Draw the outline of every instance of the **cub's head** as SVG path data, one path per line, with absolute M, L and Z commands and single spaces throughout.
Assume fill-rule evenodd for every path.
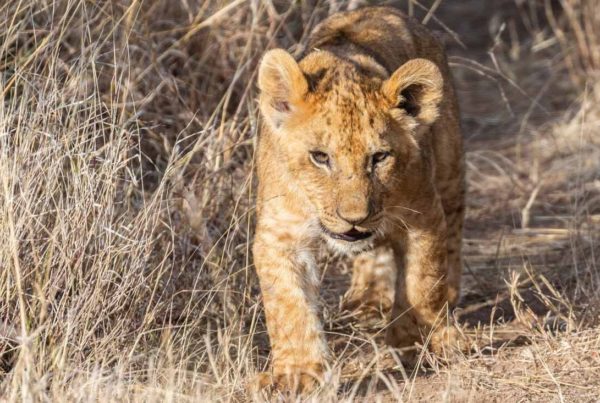
M 314 222 L 330 245 L 344 252 L 356 252 L 368 248 L 375 237 L 403 225 L 397 219 L 403 206 L 399 205 L 400 195 L 410 192 L 407 176 L 411 165 L 420 159 L 419 140 L 438 116 L 438 105 L 442 98 L 443 77 L 435 64 L 425 59 L 411 59 L 390 75 L 368 58 L 359 58 L 349 61 L 338 58 L 329 52 L 319 51 L 312 52 L 298 64 L 286 51 L 275 49 L 266 53 L 259 68 L 260 109 L 275 148 L 266 152 L 284 164 L 289 185 L 298 193 L 298 201 L 307 203 L 314 216 Z

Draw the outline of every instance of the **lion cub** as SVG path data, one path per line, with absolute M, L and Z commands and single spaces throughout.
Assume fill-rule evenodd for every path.
M 313 253 L 322 241 L 336 251 L 358 256 L 354 275 L 362 286 L 350 293 L 355 303 L 391 305 L 391 319 L 385 341 L 392 346 L 408 346 L 431 335 L 431 348 L 436 352 L 453 337 L 452 327 L 448 325 L 447 309 L 458 300 L 461 271 L 461 237 L 465 194 L 463 154 L 456 97 L 442 45 L 426 28 L 393 8 L 373 7 L 334 15 L 324 21 L 312 32 L 307 54 L 298 62 L 284 50 L 276 49 L 265 53 L 259 68 L 260 109 L 263 121 L 257 147 L 257 174 L 259 179 L 254 259 L 262 290 L 272 353 L 273 374 L 268 379 L 285 388 L 309 388 L 327 367 L 328 351 L 319 317 L 318 294 L 319 276 Z M 373 269 L 379 254 L 388 251 L 396 272 L 395 281 Z

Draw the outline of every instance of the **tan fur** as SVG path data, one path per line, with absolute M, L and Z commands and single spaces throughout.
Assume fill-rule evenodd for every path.
M 273 374 L 265 379 L 289 388 L 309 388 L 328 366 L 328 350 L 321 327 L 317 302 L 319 278 L 313 255 L 316 248 L 324 242 L 339 252 L 351 254 L 368 253 L 357 258 L 355 280 L 348 299 L 375 307 L 392 309 L 386 340 L 392 346 L 406 346 L 425 339 L 432 331 L 432 349 L 437 352 L 454 336 L 447 324 L 447 308 L 458 300 L 461 269 L 461 238 L 464 204 L 464 178 L 463 155 L 456 97 L 443 48 L 426 28 L 392 8 L 374 7 L 335 15 L 322 22 L 312 33 L 307 54 L 297 63 L 287 52 L 277 49 L 266 52 L 259 69 L 260 108 L 263 121 L 257 148 L 257 173 L 259 178 L 256 234 L 253 252 L 262 290 L 273 359 Z M 391 275 L 375 268 L 374 248 L 392 256 L 396 272 Z M 355 237 L 357 233 L 373 233 L 369 239 L 352 241 L 333 239 L 342 235 Z

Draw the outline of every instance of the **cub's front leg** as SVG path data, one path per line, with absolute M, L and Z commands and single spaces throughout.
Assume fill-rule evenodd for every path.
M 431 348 L 436 353 L 442 352 L 444 347 L 456 344 L 457 332 L 449 322 L 448 314 L 448 283 L 447 238 L 446 222 L 439 198 L 435 197 L 429 205 L 421 206 L 420 213 L 404 218 L 408 228 L 406 232 L 398 236 L 394 246 L 396 260 L 399 264 L 395 297 L 390 324 L 386 337 L 387 344 L 397 347 L 412 345 L 416 341 L 424 341 L 431 332 Z
M 256 269 L 259 277 L 272 353 L 272 374 L 261 374 L 259 381 L 261 387 L 271 384 L 282 389 L 291 390 L 309 390 L 316 386 L 323 372 L 328 352 L 319 317 L 318 306 L 318 277 L 310 245 L 304 238 L 306 228 L 302 221 L 280 211 L 268 218 L 259 218 L 253 251 Z

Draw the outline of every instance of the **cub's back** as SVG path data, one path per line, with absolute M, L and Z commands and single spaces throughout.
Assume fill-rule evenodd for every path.
M 412 58 L 424 58 L 435 62 L 442 71 L 447 70 L 447 65 L 442 44 L 429 30 L 397 9 L 390 7 L 368 7 L 348 12 L 335 14 L 325 20 L 314 29 L 310 38 L 307 51 L 318 49 L 327 50 L 339 56 L 358 53 L 369 55 L 390 73 Z

